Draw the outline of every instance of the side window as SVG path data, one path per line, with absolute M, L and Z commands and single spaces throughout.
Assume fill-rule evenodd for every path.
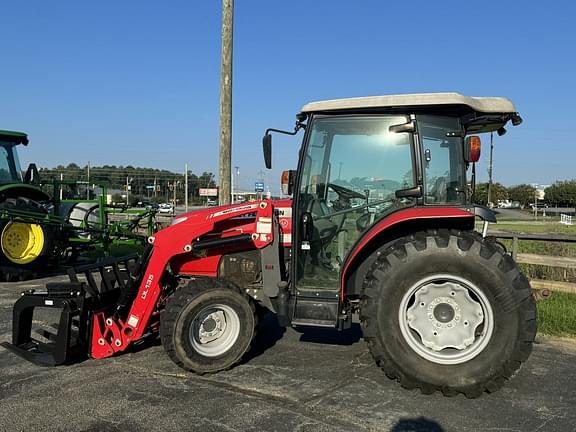
M 380 135 L 336 135 L 333 140 L 330 158 L 330 183 L 344 187 L 365 196 L 365 199 L 355 198 L 351 204 L 356 205 L 394 199 L 396 190 L 409 188 L 414 186 L 410 140 L 408 134 L 382 134 Z M 394 119 L 387 123 L 380 120 L 387 127 L 393 124 L 402 123 L 403 119 Z
M 464 166 L 462 152 L 462 137 L 452 135 L 461 130 L 458 120 L 454 118 L 431 116 L 420 116 L 418 120 L 421 139 L 424 169 L 425 204 L 455 204 L 463 202 L 465 198 L 463 191 L 465 190 Z

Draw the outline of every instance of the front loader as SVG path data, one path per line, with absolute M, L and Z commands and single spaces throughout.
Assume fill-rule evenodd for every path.
M 204 209 L 176 217 L 171 226 L 152 235 L 142 256 L 108 260 L 70 272 L 70 282 L 50 284 L 43 290 L 27 290 L 14 306 L 13 341 L 2 345 L 18 355 L 41 364 L 67 364 L 82 356 L 100 360 L 124 351 L 140 339 L 159 336 L 170 358 L 185 369 L 199 374 L 221 371 L 238 363 L 251 345 L 260 310 L 275 311 L 282 326 L 346 329 L 358 318 L 372 356 L 386 374 L 408 388 L 418 388 L 425 393 L 439 391 L 448 396 L 462 393 L 471 398 L 499 389 L 529 356 L 536 331 L 536 310 L 529 283 L 510 256 L 485 234 L 488 223 L 497 221 L 489 209 L 472 205 L 466 175 L 480 156 L 480 133 L 497 131 L 502 135 L 508 122 L 518 126 L 522 120 L 508 99 L 467 97 L 454 93 L 436 93 L 333 100 L 306 104 L 298 114 L 294 131 L 267 129 L 263 142 L 266 165 L 271 166 L 271 132 L 294 135 L 305 130 L 297 170 L 283 172 L 282 187 L 287 198 Z M 61 311 L 56 332 L 43 330 L 33 337 L 32 321 L 38 308 Z M 477 216 L 485 222 L 482 233 L 474 231 Z

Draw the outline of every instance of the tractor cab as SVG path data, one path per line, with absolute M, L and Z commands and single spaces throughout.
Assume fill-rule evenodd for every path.
M 446 222 L 445 216 L 451 216 L 450 226 L 465 229 L 474 229 L 474 212 L 470 205 L 466 171 L 480 157 L 480 138 L 469 134 L 495 131 L 504 132 L 504 125 L 511 119 L 514 125 L 522 122 L 512 103 L 505 98 L 473 98 L 454 93 L 440 93 L 356 98 L 309 103 L 299 112 L 296 129 L 305 128 L 298 169 L 284 176 L 293 197 L 292 259 L 296 264 L 292 269 L 293 292 L 303 306 L 308 299 L 335 298 L 335 294 L 359 294 L 361 282 L 353 277 L 361 262 L 366 265 L 366 256 L 404 232 L 411 232 L 419 228 L 411 225 L 418 224 L 424 229 L 442 227 Z M 336 324 L 340 312 L 335 301 L 329 312 L 316 301 L 310 300 L 311 309 L 295 306 L 295 315 L 302 314 L 302 323 L 320 317 L 332 326 Z M 394 230 L 383 229 L 392 217 L 399 219 Z M 270 151 L 270 139 L 267 133 L 265 152 Z
M 15 183 L 22 183 L 23 181 L 21 168 L 16 148 L 17 145 L 21 144 L 28 145 L 28 140 L 27 135 L 23 133 L 17 132 L 0 130 L 0 184 Z

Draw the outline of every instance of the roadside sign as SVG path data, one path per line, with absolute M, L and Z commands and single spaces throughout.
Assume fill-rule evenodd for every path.
M 255 182 L 255 192 L 264 192 L 264 182 Z
M 209 196 L 218 196 L 218 189 L 216 188 L 200 188 L 199 191 L 199 195 L 208 197 Z

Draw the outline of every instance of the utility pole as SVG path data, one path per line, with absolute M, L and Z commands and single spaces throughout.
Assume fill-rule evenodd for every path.
M 177 182 L 175 178 L 173 185 L 173 205 L 172 210 L 173 208 L 173 215 L 175 212 L 176 205 L 177 187 Z
M 239 184 L 239 177 L 240 173 L 239 168 L 238 166 L 233 167 L 235 168 L 234 172 L 236 176 L 236 202 L 238 199 L 238 192 L 240 191 Z M 234 190 L 232 190 L 233 193 L 232 198 L 233 203 L 234 201 Z
M 489 166 L 488 170 L 489 178 L 488 188 L 487 195 L 487 205 L 489 206 L 491 202 L 491 194 L 493 178 L 493 132 L 491 132 L 490 139 L 490 145 Z
M 222 40 L 221 63 L 220 102 L 220 141 L 219 164 L 219 180 L 220 184 L 219 201 L 220 205 L 230 204 L 231 198 L 231 140 L 232 118 L 232 63 L 233 41 L 233 0 L 223 0 L 222 5 Z
M 264 182 L 264 172 L 261 170 L 258 172 L 259 176 L 258 180 L 264 183 L 267 187 L 269 190 L 269 187 L 268 182 Z M 257 192 L 257 198 L 261 200 L 263 199 L 263 192 Z
M 86 185 L 87 191 L 87 200 L 90 200 L 90 163 L 88 160 L 87 169 L 87 187 Z
M 188 166 L 189 165 L 185 164 L 185 212 L 188 212 Z

